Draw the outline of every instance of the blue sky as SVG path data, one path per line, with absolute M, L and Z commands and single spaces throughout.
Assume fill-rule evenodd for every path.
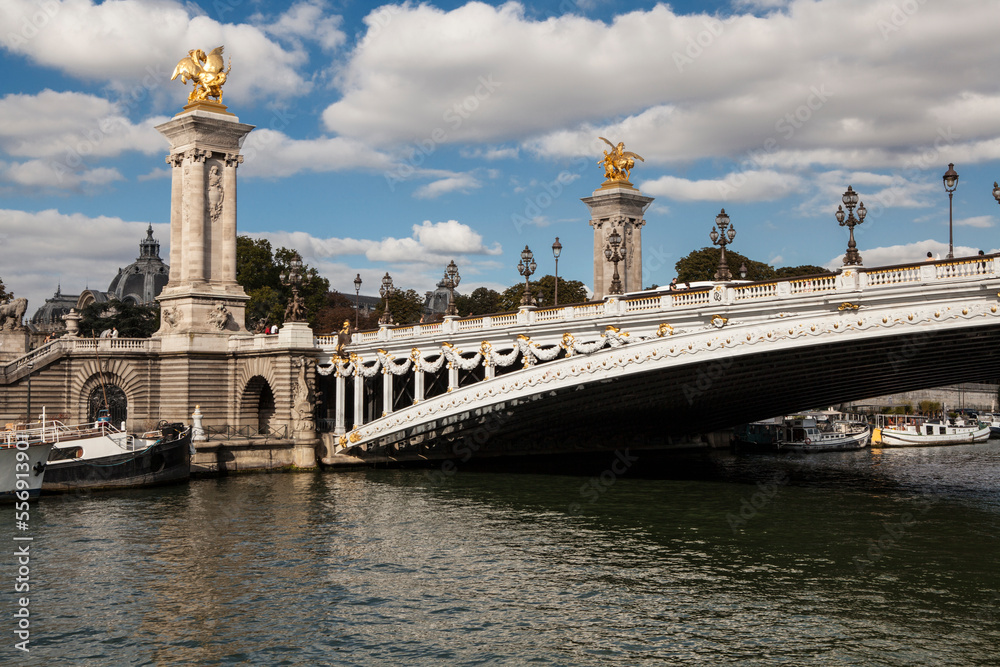
M 220 0 L 210 2 L 6 0 L 0 5 L 0 54 L 4 73 L 0 111 L 0 278 L 35 311 L 60 283 L 64 292 L 106 288 L 118 268 L 133 261 L 150 222 L 168 257 L 169 181 L 166 140 L 152 128 L 181 110 L 190 87 L 168 79 L 173 67 L 190 49 L 223 46 L 233 65 L 223 100 L 242 122 L 254 124 L 239 172 L 239 231 L 297 249 L 340 290 L 351 295 L 356 272 L 371 295 L 387 270 L 398 287 L 430 290 L 452 258 L 460 266 L 462 293 L 482 284 L 499 290 L 518 281 L 517 258 L 525 243 L 534 250 L 540 274 L 553 272 L 551 244 L 561 238 L 560 276 L 592 284 L 592 233 L 582 199 L 602 184 L 602 135 L 645 157 L 631 175 L 640 191 L 654 198 L 644 230 L 644 283 L 668 284 L 678 258 L 705 245 L 719 208 L 725 207 L 738 233 L 731 249 L 774 265 L 839 265 L 848 237 L 833 216 L 848 183 L 859 192 L 870 214 L 855 233 L 866 265 L 896 263 L 948 252 L 948 201 L 940 178 L 951 161 L 961 176 L 954 202 L 956 254 L 996 250 L 999 208 L 990 191 L 1000 176 L 1000 78 L 998 74 L 1000 3 L 848 0 L 627 3 L 606 1 L 373 3 L 333 0 L 288 3 Z

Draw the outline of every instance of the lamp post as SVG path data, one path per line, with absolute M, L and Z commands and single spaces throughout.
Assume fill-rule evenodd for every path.
M 30 425 L 31 421 L 31 415 L 32 411 L 31 406 L 31 379 L 34 363 L 29 361 L 27 364 L 28 373 L 27 380 L 27 421 Z
M 863 222 L 867 213 L 866 209 L 853 189 L 850 185 L 842 197 L 843 204 L 838 206 L 836 217 L 840 226 L 848 226 L 850 234 L 847 252 L 844 257 L 844 265 L 862 265 L 862 258 L 856 248 L 856 244 L 853 232 L 855 226 Z M 854 216 L 854 211 L 857 206 L 858 217 Z M 844 207 L 849 211 L 845 219 Z
M 744 261 L 740 266 L 739 271 L 741 279 L 745 279 L 748 273 L 748 269 Z
M 720 213 L 716 218 L 716 225 L 720 231 L 718 231 L 713 227 L 710 233 L 710 237 L 713 243 L 720 246 L 721 250 L 719 267 L 714 277 L 716 281 L 727 281 L 732 280 L 732 275 L 728 268 L 725 251 L 726 245 L 732 242 L 736 235 L 734 227 L 730 225 L 730 218 L 722 208 Z
M 393 322 L 390 310 L 390 305 L 389 300 L 394 292 L 393 282 L 391 277 L 387 271 L 381 282 L 381 286 L 379 292 L 385 303 L 385 308 L 382 316 L 379 320 L 379 324 L 391 325 Z
M 460 284 L 461 278 L 454 260 L 451 260 L 444 273 L 444 282 L 449 290 L 449 303 L 446 312 L 446 316 L 457 316 L 458 312 L 454 297 L 454 290 Z
M 622 286 L 618 269 L 618 263 L 624 260 L 624 254 L 620 249 L 622 238 L 617 229 L 613 227 L 611 232 L 608 237 L 608 243 L 604 250 L 606 260 L 614 263 L 614 270 L 611 284 L 609 290 L 609 294 L 615 295 L 623 293 Z
M 949 250 L 947 258 L 952 260 L 953 256 L 952 211 L 953 194 L 957 186 L 959 178 L 958 174 L 954 169 L 954 163 L 949 163 L 949 168 L 943 176 L 943 182 L 945 189 L 949 196 Z
M 358 272 L 354 281 L 354 285 L 356 289 L 356 311 L 355 326 L 355 330 L 357 330 L 359 326 L 359 313 L 360 305 L 359 296 L 362 280 Z
M 537 270 L 537 265 L 527 244 L 524 249 L 520 254 L 520 260 L 518 266 L 519 274 L 525 277 L 525 287 L 521 302 L 521 306 L 531 306 L 533 301 L 530 290 L 529 278 Z
M 304 305 L 299 293 L 299 286 L 302 281 L 302 268 L 303 266 L 300 255 L 296 252 L 292 256 L 290 260 L 288 269 L 282 271 L 280 278 L 283 285 L 291 288 L 292 296 L 286 308 L 285 315 L 285 320 L 289 322 L 296 322 L 304 320 Z
M 562 246 L 557 236 L 552 246 L 552 250 L 555 261 L 555 282 L 554 301 L 554 305 L 558 306 L 558 260 L 562 250 Z

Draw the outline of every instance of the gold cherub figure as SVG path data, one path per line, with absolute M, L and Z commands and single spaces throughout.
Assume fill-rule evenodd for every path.
M 634 166 L 634 158 L 644 162 L 644 159 L 636 153 L 629 151 L 624 151 L 624 142 L 619 142 L 617 146 L 604 137 L 598 137 L 611 147 L 611 152 L 604 151 L 604 158 L 598 161 L 598 164 L 603 164 L 605 169 L 605 175 L 606 181 L 621 181 L 629 183 L 630 171 Z
M 224 70 L 225 62 L 222 55 L 225 46 L 219 46 L 206 55 L 200 48 L 189 51 L 189 56 L 180 60 L 177 64 L 171 78 L 173 80 L 180 76 L 182 84 L 186 84 L 189 79 L 193 82 L 193 88 L 188 99 L 189 104 L 201 101 L 213 101 L 208 98 L 214 98 L 215 102 L 222 104 L 222 86 L 226 81 L 231 68 L 231 58 L 229 62 L 229 67 Z

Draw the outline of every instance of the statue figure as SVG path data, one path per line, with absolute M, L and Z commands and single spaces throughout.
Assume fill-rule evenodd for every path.
M 21 330 L 25 329 L 22 320 L 27 309 L 27 298 L 17 298 L 11 300 L 7 303 L 0 306 L 0 331 L 5 330 Z
M 296 384 L 293 397 L 293 431 L 299 432 L 304 431 L 315 431 L 315 423 L 313 419 L 313 406 L 312 393 L 308 384 L 307 373 L 310 368 L 310 361 L 303 357 L 297 364 Z
M 226 327 L 230 314 L 228 310 L 222 301 L 217 301 L 215 307 L 208 315 L 208 320 L 211 325 L 219 331 L 223 331 Z
M 598 137 L 611 147 L 611 152 L 604 151 L 604 157 L 597 162 L 604 165 L 606 181 L 629 183 L 630 171 L 634 166 L 634 159 L 644 162 L 644 158 L 633 152 L 624 150 L 624 143 L 620 142 L 616 145 L 603 137 Z
M 167 330 L 173 328 L 177 325 L 181 315 L 180 311 L 176 308 L 172 307 L 168 307 L 161 310 L 161 320 Z
M 222 184 L 222 178 L 220 170 L 218 166 L 213 164 L 210 169 L 209 176 L 209 186 L 208 191 L 209 211 L 210 217 L 214 224 L 218 221 L 222 213 L 224 194 Z
M 189 95 L 188 104 L 203 101 L 210 101 L 209 98 L 214 98 L 217 103 L 222 104 L 222 86 L 226 81 L 231 68 L 231 58 L 227 69 L 222 70 L 226 64 L 222 55 L 225 46 L 219 46 L 206 55 L 202 50 L 196 49 L 189 51 L 189 56 L 180 60 L 177 64 L 170 79 L 173 80 L 180 76 L 182 84 L 186 84 L 188 80 L 193 81 L 193 89 Z
M 346 358 L 344 351 L 345 346 L 351 343 L 350 325 L 349 321 L 345 320 L 341 329 L 338 333 L 337 340 L 337 348 L 336 348 L 338 357 L 342 358 Z

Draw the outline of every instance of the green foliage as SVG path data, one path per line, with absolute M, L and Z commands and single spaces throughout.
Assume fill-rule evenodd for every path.
M 281 275 L 287 272 L 295 251 L 282 247 L 273 252 L 270 242 L 265 239 L 253 239 L 242 235 L 237 237 L 237 281 L 244 289 L 250 298 L 246 307 L 245 326 L 252 331 L 260 319 L 270 324 L 283 324 L 286 307 L 292 296 L 291 288 L 282 284 Z M 315 327 L 318 313 L 326 307 L 328 302 L 329 281 L 319 275 L 317 270 L 304 264 L 302 270 L 302 281 L 299 287 L 299 293 L 305 304 L 306 319 Z
M 747 270 L 746 280 L 757 281 L 788 278 L 796 276 L 831 273 L 822 267 L 810 265 L 774 268 L 765 263 L 753 260 L 731 250 L 726 251 L 727 264 L 734 279 L 740 279 L 739 272 L 740 265 L 745 263 Z M 707 247 L 692 252 L 678 261 L 675 265 L 678 282 L 712 281 L 718 268 L 721 251 L 715 247 Z
M 921 414 L 932 414 L 940 411 L 942 407 L 940 402 L 928 400 L 919 401 L 918 408 Z
M 555 303 L 555 277 L 549 274 L 536 281 L 530 281 L 530 292 L 538 307 L 552 307 Z M 573 280 L 569 281 L 559 278 L 559 306 L 585 302 L 587 298 L 586 290 L 582 282 Z M 500 296 L 499 304 L 500 312 L 513 311 L 520 307 L 522 298 L 524 294 L 524 282 L 519 282 L 505 290 Z
M 459 314 L 462 316 L 466 316 L 470 315 L 477 316 L 500 312 L 502 312 L 500 305 L 501 294 L 494 290 L 484 287 L 478 287 L 472 291 L 470 295 L 458 296 L 455 299 L 455 304 Z
M 389 302 L 390 311 L 394 324 L 402 325 L 419 323 L 423 312 L 424 299 L 413 289 L 404 290 L 396 289 L 390 297 Z M 383 299 L 375 310 L 376 320 L 380 318 L 385 309 L 385 300 Z
M 0 278 L 0 304 L 10 299 L 14 298 L 13 292 L 8 292 L 5 287 L 2 278 Z
M 160 328 L 160 309 L 157 305 L 146 306 L 115 300 L 102 303 L 93 303 L 81 310 L 80 335 L 84 337 L 98 337 L 103 331 L 117 328 L 120 338 L 148 338 Z

